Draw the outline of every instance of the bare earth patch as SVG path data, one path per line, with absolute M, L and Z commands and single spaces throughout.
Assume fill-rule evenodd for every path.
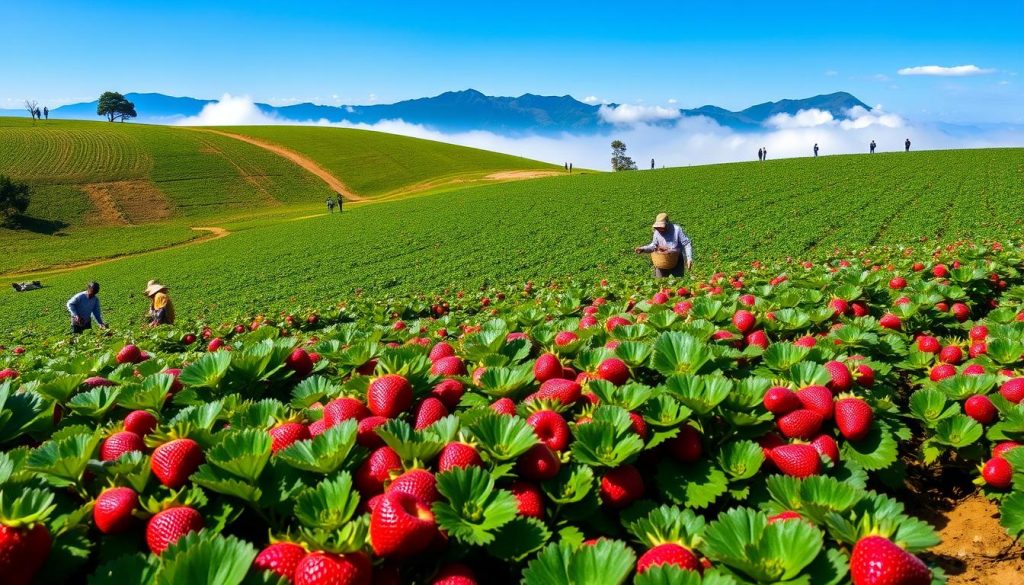
M 1024 583 L 1024 547 L 1012 540 L 1000 524 L 997 506 L 981 495 L 976 493 L 959 502 L 953 509 L 932 519 L 940 529 L 941 544 L 930 550 L 930 556 L 945 570 L 948 577 L 948 585 L 1008 585 Z
M 563 171 L 551 170 L 547 171 L 533 170 L 521 170 L 519 171 L 503 171 L 490 174 L 484 177 L 489 180 L 521 180 L 561 175 Z
M 122 181 L 87 184 L 82 187 L 98 213 L 98 217 L 88 218 L 88 223 L 104 225 L 114 224 L 119 225 L 132 225 L 156 221 L 170 217 L 171 211 L 167 198 L 153 183 L 143 180 Z

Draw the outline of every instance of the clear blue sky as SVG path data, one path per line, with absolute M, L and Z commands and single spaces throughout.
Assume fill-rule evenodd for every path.
M 111 4 L 59 1 L 36 5 L 4 2 L 0 7 L 4 46 L 3 67 L 0 73 L 0 108 L 18 107 L 26 97 L 47 105 L 93 99 L 103 90 L 150 91 L 214 99 L 227 92 L 273 103 L 297 101 L 355 104 L 394 101 L 472 87 L 493 95 L 518 95 L 527 92 L 688 107 L 710 104 L 737 109 L 764 101 L 845 90 L 868 102 L 922 121 L 1024 123 L 1024 32 L 1024 1 L 980 2 L 579 2 L 338 2 L 186 1 L 133 3 L 120 12 Z M 933 65 L 944 67 L 974 65 L 984 73 L 970 76 L 898 75 L 899 69 Z

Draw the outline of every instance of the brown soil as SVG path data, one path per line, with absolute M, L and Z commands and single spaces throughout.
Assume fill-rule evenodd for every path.
M 942 542 L 923 557 L 942 566 L 948 577 L 948 585 L 1024 585 L 1024 547 L 1012 540 L 1000 524 L 997 506 L 978 492 L 958 502 L 953 508 L 945 512 L 937 512 L 925 518 L 938 528 Z
M 104 225 L 132 225 L 165 219 L 171 215 L 170 206 L 165 196 L 153 183 L 143 180 L 122 181 L 86 184 L 82 187 L 99 215 L 89 219 L 88 223 Z
M 276 144 L 267 142 L 247 136 L 226 132 L 220 130 L 192 128 L 194 130 L 213 133 L 243 141 L 267 150 L 287 159 L 320 178 L 334 191 L 341 194 L 348 201 L 366 201 L 366 198 L 356 195 L 336 177 L 312 160 L 296 152 Z
M 505 171 L 493 173 L 484 177 L 489 180 L 521 180 L 561 175 L 563 171 L 542 171 L 520 170 L 518 171 Z

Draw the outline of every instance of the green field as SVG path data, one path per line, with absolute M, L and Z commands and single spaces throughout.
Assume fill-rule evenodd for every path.
M 1024 180 L 1024 148 L 828 157 L 731 164 L 630 173 L 563 176 L 461 189 L 439 197 L 427 196 L 353 208 L 342 216 L 323 216 L 295 221 L 252 220 L 245 229 L 220 240 L 119 261 L 46 279 L 46 290 L 16 295 L 7 287 L 0 292 L 0 324 L 4 329 L 64 327 L 63 301 L 92 277 L 103 282 L 106 311 L 115 325 L 136 324 L 146 305 L 139 291 L 148 279 L 159 278 L 172 287 L 180 318 L 228 319 L 233 316 L 332 305 L 361 289 L 373 294 L 475 287 L 483 283 L 511 283 L 576 276 L 591 277 L 642 274 L 650 268 L 630 250 L 648 240 L 650 220 L 663 209 L 681 222 L 695 242 L 696 268 L 708 273 L 726 261 L 828 257 L 837 248 L 853 250 L 870 245 L 918 245 L 920 238 L 951 242 L 959 238 L 1011 237 L 1020 235 L 1020 186 Z
M 234 230 L 238 222 L 250 222 L 254 216 L 272 217 L 279 212 L 283 218 L 319 211 L 332 190 L 319 178 L 274 153 L 233 138 L 198 129 L 98 122 L 56 121 L 37 123 L 18 118 L 0 118 L 0 172 L 32 186 L 31 207 L 16 229 L 0 228 L 0 244 L 7 253 L 0 257 L 0 274 L 35 270 L 156 249 L 201 236 L 191 227 L 213 225 Z M 242 129 L 291 147 L 298 144 L 338 177 L 368 194 L 388 194 L 482 177 L 497 170 L 548 169 L 550 165 L 494 153 L 387 134 L 341 129 L 280 127 L 266 134 L 259 129 Z M 365 164 L 367 173 L 355 172 Z

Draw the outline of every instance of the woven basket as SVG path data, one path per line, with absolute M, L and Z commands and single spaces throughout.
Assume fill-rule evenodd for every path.
M 651 253 L 651 260 L 654 267 L 661 270 L 670 270 L 676 267 L 679 261 L 680 252 L 675 251 L 670 252 L 655 252 Z

